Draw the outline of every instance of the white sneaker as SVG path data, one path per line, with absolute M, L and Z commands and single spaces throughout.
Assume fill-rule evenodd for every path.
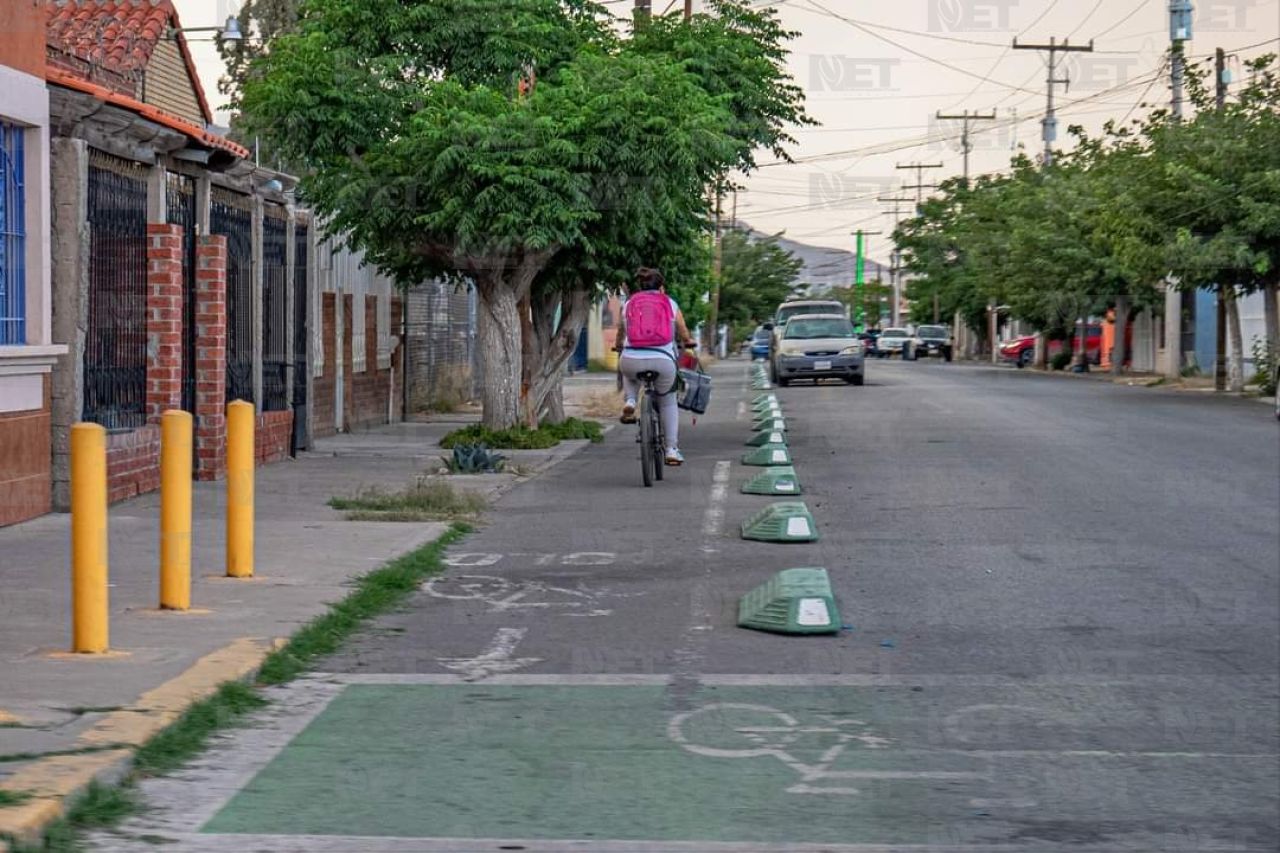
M 684 462 L 684 458 L 681 452 L 676 448 L 668 448 L 665 455 L 665 465 L 674 467 L 681 466 Z
M 631 424 L 636 423 L 636 418 L 635 414 L 636 408 L 636 402 L 633 400 L 627 400 L 624 405 L 621 417 L 621 423 L 626 424 Z

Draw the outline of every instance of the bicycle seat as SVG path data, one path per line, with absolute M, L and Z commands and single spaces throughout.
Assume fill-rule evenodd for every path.
M 659 376 L 659 372 L 652 370 L 647 370 L 645 371 L 641 371 L 637 373 L 637 378 L 641 381 L 656 381 Z

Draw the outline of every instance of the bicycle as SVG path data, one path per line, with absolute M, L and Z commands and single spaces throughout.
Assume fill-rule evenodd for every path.
M 643 391 L 639 409 L 637 442 L 641 445 L 641 456 L 642 479 L 645 487 L 652 487 L 655 480 L 661 481 L 664 475 L 666 439 L 659 411 L 655 401 L 658 394 L 655 384 L 659 375 L 657 371 L 642 371 L 636 375 L 641 382 Z M 667 393 L 675 393 L 674 387 Z

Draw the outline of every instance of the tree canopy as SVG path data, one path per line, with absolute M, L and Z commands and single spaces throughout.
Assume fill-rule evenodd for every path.
M 554 359 L 566 357 L 590 298 L 624 283 L 638 264 L 668 263 L 685 270 L 698 255 L 709 217 L 704 189 L 726 171 L 753 167 L 752 151 L 761 146 L 781 152 L 787 123 L 805 120 L 799 94 L 783 71 L 785 33 L 769 10 L 754 10 L 743 0 L 714 0 L 710 13 L 686 23 L 653 18 L 630 39 L 618 38 L 602 6 L 580 0 L 313 0 L 302 7 L 295 30 L 280 35 L 246 70 L 239 102 L 249 128 L 267 137 L 290 160 L 303 166 L 302 196 L 353 246 L 407 284 L 431 276 L 466 277 L 480 294 L 486 423 L 511 426 L 523 402 L 527 419 L 535 420 L 558 375 Z M 536 321 L 560 315 L 561 323 Z

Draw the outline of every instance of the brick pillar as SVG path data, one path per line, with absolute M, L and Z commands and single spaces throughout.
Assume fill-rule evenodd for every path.
M 148 422 L 157 423 L 163 411 L 181 408 L 183 281 L 181 255 L 183 230 L 181 226 L 154 223 L 148 224 L 147 271 L 148 279 L 146 325 L 147 336 L 146 411 Z
M 219 235 L 201 235 L 197 243 L 196 296 L 195 322 L 196 326 L 196 435 L 195 439 L 196 477 L 200 480 L 215 480 L 225 473 L 226 422 L 225 418 L 227 339 L 226 316 L 226 276 L 227 264 L 226 237 Z

